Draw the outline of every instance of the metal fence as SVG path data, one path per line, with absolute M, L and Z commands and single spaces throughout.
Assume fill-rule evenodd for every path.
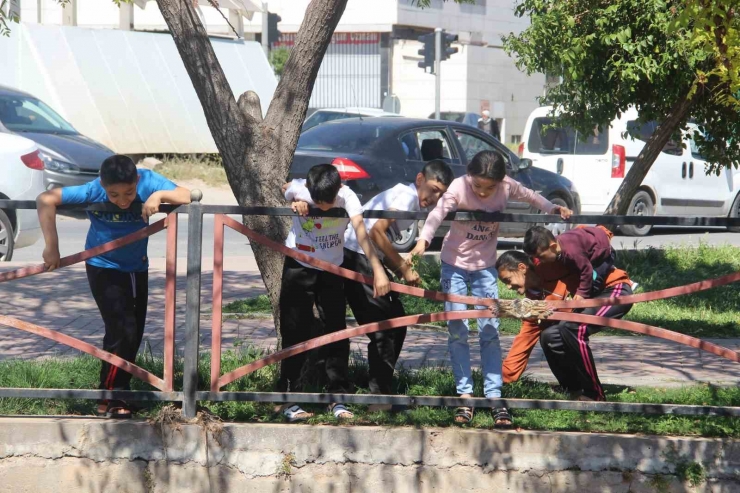
M 366 395 L 314 393 L 234 392 L 221 390 L 225 385 L 257 369 L 278 361 L 291 351 L 303 351 L 324 344 L 327 336 L 309 341 L 298 348 L 288 348 L 225 375 L 221 375 L 221 292 L 223 284 L 223 249 L 224 227 L 229 227 L 254 239 L 261 236 L 225 215 L 227 214 L 293 216 L 294 212 L 288 208 L 212 206 L 200 204 L 200 192 L 194 192 L 192 204 L 185 206 L 162 205 L 161 211 L 167 213 L 167 217 L 131 235 L 63 259 L 62 268 L 142 239 L 167 229 L 164 373 L 161 378 L 133 364 L 82 341 L 49 329 L 2 315 L 0 325 L 30 332 L 79 350 L 118 367 L 155 387 L 156 391 L 0 388 L 0 397 L 100 399 L 118 399 L 142 401 L 168 401 L 181 402 L 185 417 L 195 417 L 197 401 L 248 401 L 267 402 L 389 404 L 436 406 L 508 407 L 514 409 L 547 409 L 658 414 L 719 416 L 740 416 L 740 407 L 546 400 L 466 398 L 444 396 Z M 202 266 L 201 262 L 203 223 L 204 214 L 215 214 L 214 249 L 213 318 L 210 390 L 198 389 L 198 379 Z M 183 389 L 175 392 L 173 374 L 174 363 L 177 220 L 178 214 L 187 214 L 188 222 L 185 343 Z M 740 218 L 691 217 L 573 216 L 569 222 L 584 224 L 639 224 L 712 227 L 717 226 L 740 226 Z M 458 211 L 449 215 L 447 220 L 541 223 L 563 222 L 559 216 L 531 214 L 508 214 Z M 44 275 L 43 264 L 0 273 L 0 284 L 33 275 Z M 394 211 L 366 211 L 365 216 L 398 219 L 425 219 L 426 214 Z M 420 319 L 443 320 L 480 316 L 480 311 L 470 310 L 465 312 L 452 312 L 414 316 Z M 36 209 L 36 202 L 0 200 L 0 209 Z M 111 204 L 97 204 L 89 206 L 66 206 L 59 208 L 94 211 L 118 209 Z M 346 217 L 344 210 L 314 211 L 310 215 L 329 217 Z M 383 322 L 380 330 L 406 324 L 407 318 Z M 345 338 L 364 333 L 362 326 L 344 331 Z M 729 360 L 740 361 L 739 353 L 722 348 Z

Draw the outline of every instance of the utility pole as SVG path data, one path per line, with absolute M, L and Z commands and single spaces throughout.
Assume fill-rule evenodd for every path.
M 269 57 L 268 24 L 269 13 L 268 8 L 268 2 L 262 2 L 262 29 L 261 42 L 265 55 Z
M 442 28 L 435 28 L 435 63 L 434 67 L 435 79 L 435 119 L 439 120 L 440 118 L 441 76 L 440 72 L 442 57 Z

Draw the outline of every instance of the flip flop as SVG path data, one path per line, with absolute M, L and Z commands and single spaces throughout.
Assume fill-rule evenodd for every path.
M 336 419 L 341 420 L 349 420 L 354 418 L 354 414 L 350 411 L 341 403 L 337 403 L 329 406 L 328 410 L 333 414 Z
M 297 405 L 293 405 L 286 408 L 282 411 L 283 416 L 290 422 L 298 422 L 305 421 L 314 416 L 314 413 L 309 413 L 305 411 Z
M 120 400 L 111 400 L 108 404 L 106 410 L 105 417 L 112 419 L 130 419 L 133 414 L 131 407 L 124 401 Z

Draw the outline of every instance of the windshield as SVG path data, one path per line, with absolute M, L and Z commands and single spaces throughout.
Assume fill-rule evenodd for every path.
M 39 100 L 21 96 L 14 96 L 0 95 L 0 122 L 11 131 L 18 132 L 25 132 L 71 134 L 79 134 L 74 128 L 46 104 Z
M 349 124 L 330 124 L 317 126 L 303 133 L 299 139 L 297 149 L 308 151 L 325 151 L 349 153 L 362 153 L 371 148 L 392 131 L 392 129 L 379 124 L 374 124 L 366 121 Z

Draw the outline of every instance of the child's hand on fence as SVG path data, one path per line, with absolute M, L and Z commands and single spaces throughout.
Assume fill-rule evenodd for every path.
M 566 207 L 560 206 L 556 206 L 555 210 L 554 211 L 560 214 L 561 218 L 566 220 L 570 218 L 574 212 Z
M 142 207 L 142 217 L 144 222 L 148 223 L 150 217 L 158 212 L 159 212 L 159 207 L 161 204 L 161 200 L 159 196 L 155 193 L 149 197 Z
M 373 296 L 376 298 L 384 296 L 390 292 L 390 282 L 385 272 L 381 272 L 374 276 L 374 291 Z
M 301 216 L 307 216 L 309 212 L 309 204 L 304 201 L 297 201 L 291 203 L 291 209 L 295 212 Z
M 59 250 L 57 246 L 51 246 L 47 245 L 44 250 L 42 255 L 43 257 L 45 269 L 47 271 L 51 271 L 59 268 L 60 264 L 60 254 Z

